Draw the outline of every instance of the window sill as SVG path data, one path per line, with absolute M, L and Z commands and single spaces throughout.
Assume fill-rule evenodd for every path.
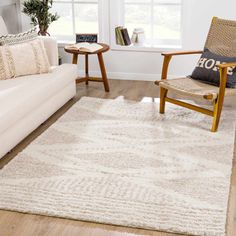
M 60 48 L 64 48 L 66 45 L 75 44 L 75 41 L 69 40 L 57 40 L 58 46 Z
M 154 45 L 156 46 L 148 45 L 144 45 L 140 46 L 136 45 L 124 46 L 118 45 L 114 45 L 110 47 L 112 51 L 118 51 L 143 52 L 157 52 L 155 53 L 166 51 L 178 49 L 182 49 L 182 46 L 178 45 Z M 63 48 L 67 45 L 71 44 L 75 44 L 75 41 L 69 40 L 58 40 L 58 46 L 59 48 Z
M 156 46 L 148 45 L 144 45 L 140 46 L 136 45 L 125 46 L 117 45 L 113 45 L 111 48 L 111 50 L 116 51 L 126 51 L 143 52 L 160 52 L 172 50 L 179 49 L 177 50 L 182 49 L 182 46 L 178 45 L 154 45 Z

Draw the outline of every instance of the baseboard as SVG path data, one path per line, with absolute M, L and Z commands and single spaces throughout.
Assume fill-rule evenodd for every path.
M 149 74 L 135 73 L 131 73 L 113 72 L 107 72 L 107 75 L 109 79 L 129 80 L 146 81 L 154 81 L 162 79 L 160 74 Z M 101 76 L 100 71 L 90 71 L 90 75 L 93 76 L 97 76 L 95 77 Z M 82 75 L 84 75 L 84 71 L 80 70 L 79 69 L 79 74 Z M 169 75 L 169 78 L 175 78 L 177 77 L 173 75 Z

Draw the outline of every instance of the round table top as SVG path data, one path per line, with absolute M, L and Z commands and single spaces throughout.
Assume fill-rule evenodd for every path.
M 103 48 L 94 52 L 83 52 L 78 50 L 67 48 L 65 46 L 64 50 L 68 53 L 75 54 L 80 54 L 84 55 L 89 54 L 95 54 L 107 52 L 110 48 L 109 45 L 102 43 L 97 43 L 103 47 Z

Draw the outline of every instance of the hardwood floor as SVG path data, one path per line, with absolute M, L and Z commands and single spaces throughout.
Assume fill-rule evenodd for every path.
M 71 236 L 130 236 L 139 235 L 162 236 L 175 236 L 176 234 L 165 233 L 161 232 L 130 228 L 107 225 L 56 218 L 50 217 L 13 212 L 0 210 L 0 236 Z M 103 89 L 103 85 L 99 83 L 91 83 L 87 88 L 84 83 L 77 86 L 77 95 L 74 99 L 70 101 L 62 108 L 30 135 L 0 161 L 0 168 L 7 164 L 10 160 L 14 158 L 18 152 L 22 150 L 32 141 L 52 124 L 72 106 L 76 102 L 83 96 L 97 97 L 102 98 L 109 98 L 113 99 L 122 96 L 126 99 L 131 100 L 140 101 L 145 98 L 152 99 L 159 97 L 158 88 L 151 82 L 110 80 L 111 93 L 105 93 Z M 234 161 L 230 197 L 229 204 L 227 230 L 227 236 L 236 236 L 236 157 Z

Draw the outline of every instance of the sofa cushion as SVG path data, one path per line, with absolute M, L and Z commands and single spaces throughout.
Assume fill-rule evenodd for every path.
M 0 67 L 1 71 L 0 76 L 0 80 L 2 80 L 20 76 L 25 75 L 37 74 L 48 73 L 50 69 L 50 67 L 46 51 L 44 45 L 43 40 L 37 39 L 26 43 L 17 44 L 8 46 L 9 45 L 0 46 Z
M 42 40 L 44 42 L 44 46 L 46 50 L 49 62 L 51 66 L 58 66 L 58 57 L 59 59 L 58 50 L 58 46 L 56 38 L 54 38 L 51 36 L 39 36 L 38 38 Z
M 67 85 L 75 80 L 77 76 L 77 66 L 70 64 L 64 64 L 61 66 L 59 66 L 52 69 L 52 73 L 47 74 L 35 75 L 21 77 L 17 79 L 7 80 L 0 80 L 0 133 L 2 133 L 16 122 L 21 119 L 50 98 L 60 91 Z

